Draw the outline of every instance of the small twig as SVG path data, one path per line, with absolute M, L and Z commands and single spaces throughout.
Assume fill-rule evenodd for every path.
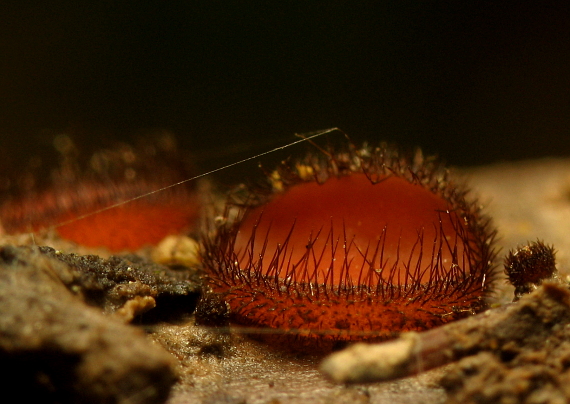
M 500 352 L 506 343 L 530 347 L 539 346 L 552 332 L 552 324 L 570 324 L 570 291 L 564 286 L 558 283 L 546 283 L 533 293 L 524 297 L 517 303 L 510 304 L 443 326 L 421 333 L 412 332 L 403 334 L 399 339 L 381 344 L 368 345 L 362 343 L 354 345 L 343 351 L 331 355 L 324 360 L 321 366 L 322 372 L 337 383 L 357 383 L 385 381 L 417 374 L 483 351 L 491 351 Z

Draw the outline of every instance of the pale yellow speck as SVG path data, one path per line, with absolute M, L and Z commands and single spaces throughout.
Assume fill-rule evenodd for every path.
M 197 241 L 187 236 L 179 236 L 171 235 L 163 239 L 156 248 L 152 251 L 151 256 L 153 260 L 157 263 L 165 265 L 181 265 L 189 267 L 197 266 L 200 262 L 199 255 L 199 245 Z

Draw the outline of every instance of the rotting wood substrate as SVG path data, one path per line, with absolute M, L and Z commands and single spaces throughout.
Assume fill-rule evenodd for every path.
M 323 362 L 322 371 L 337 382 L 354 383 L 390 380 L 415 374 L 454 361 L 460 360 L 450 367 L 440 382 L 448 394 L 448 403 L 479 403 L 483 402 L 504 403 L 564 403 L 570 400 L 570 292 L 566 285 L 558 283 L 546 283 L 535 292 L 522 298 L 519 302 L 422 333 L 409 333 L 394 341 L 375 345 L 358 344 L 346 350 L 332 355 Z

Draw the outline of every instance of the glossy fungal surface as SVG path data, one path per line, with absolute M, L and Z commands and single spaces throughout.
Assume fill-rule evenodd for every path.
M 229 304 L 231 320 L 241 325 L 259 328 L 265 339 L 282 342 L 295 351 L 329 350 L 339 343 L 365 339 L 381 340 L 392 337 L 403 331 L 424 330 L 465 316 L 481 309 L 493 274 L 493 230 L 475 202 L 466 200 L 467 192 L 450 181 L 446 170 L 420 153 L 407 157 L 388 147 L 358 149 L 350 144 L 344 151 L 312 154 L 302 159 L 285 162 L 268 178 L 270 189 L 252 191 L 247 200 L 229 202 L 225 219 L 204 242 L 203 262 L 210 288 Z
M 126 251 L 135 251 L 145 246 L 154 245 L 170 234 L 178 234 L 195 226 L 200 210 L 197 196 L 193 186 L 185 185 L 154 192 L 191 176 L 191 170 L 173 147 L 160 147 L 159 143 L 148 142 L 138 147 L 121 144 L 109 149 L 96 152 L 84 161 L 74 155 L 64 155 L 60 166 L 51 172 L 52 180 L 49 184 L 18 192 L 0 204 L 0 217 L 4 231 L 10 234 L 54 230 L 63 238 L 86 247 L 103 247 L 113 252 Z

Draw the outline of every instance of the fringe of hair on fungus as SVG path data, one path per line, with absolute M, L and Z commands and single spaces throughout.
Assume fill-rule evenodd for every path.
M 187 183 L 177 186 L 171 186 L 194 175 L 194 169 L 189 159 L 178 151 L 173 137 L 165 135 L 154 139 L 142 139 L 137 146 L 120 143 L 86 156 L 80 152 L 69 137 L 65 136 L 58 141 L 63 144 L 59 166 L 51 169 L 43 168 L 44 183 L 28 187 L 16 187 L 0 199 L 0 220 L 4 231 L 8 234 L 55 232 L 62 238 L 81 246 L 92 248 L 104 248 L 112 252 L 131 251 L 157 244 L 167 236 L 196 228 L 201 211 L 200 201 L 194 183 Z
M 287 160 L 270 173 L 264 186 L 251 190 L 245 198 L 230 197 L 223 218 L 205 238 L 202 255 L 207 284 L 212 292 L 228 304 L 231 322 L 258 330 L 252 333 L 271 343 L 298 352 L 327 352 L 349 342 L 361 340 L 385 340 L 397 336 L 400 332 L 425 330 L 482 310 L 495 272 L 493 262 L 496 254 L 493 245 L 495 231 L 475 200 L 469 199 L 467 189 L 452 182 L 448 172 L 436 159 L 424 157 L 420 151 L 407 155 L 383 144 L 378 147 L 358 147 L 350 143 L 341 150 L 324 150 L 309 153 L 304 158 Z

